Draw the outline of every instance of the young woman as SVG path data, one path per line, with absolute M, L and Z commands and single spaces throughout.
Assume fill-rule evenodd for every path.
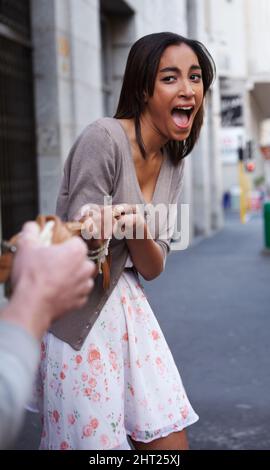
M 149 281 L 162 273 L 169 248 L 173 224 L 165 231 L 162 219 L 151 231 L 141 212 L 133 210 L 135 205 L 177 204 L 183 173 L 183 158 L 190 153 L 199 135 L 203 120 L 203 102 L 214 76 L 214 65 L 210 55 L 201 43 L 170 33 L 164 32 L 143 37 L 133 45 L 128 57 L 119 104 L 114 118 L 103 118 L 88 126 L 74 145 L 67 160 L 56 212 L 65 220 L 73 220 L 85 205 L 104 205 L 104 197 L 111 196 L 117 221 L 132 229 L 136 225 L 144 230 L 141 238 L 112 239 L 110 245 L 112 260 L 110 271 L 110 287 L 104 290 L 101 276 L 97 275 L 95 287 L 87 306 L 57 322 L 42 343 L 42 358 L 40 370 L 39 407 L 43 415 L 42 449 L 128 449 L 127 434 L 137 449 L 186 449 L 188 445 L 184 429 L 198 419 L 189 402 L 168 346 L 138 280 L 137 272 Z M 90 254 L 100 256 L 97 240 L 90 247 Z M 107 216 L 104 208 L 102 218 Z

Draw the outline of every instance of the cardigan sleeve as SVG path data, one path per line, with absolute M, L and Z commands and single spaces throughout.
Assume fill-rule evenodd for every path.
M 112 196 L 116 179 L 116 175 L 117 147 L 110 134 L 105 127 L 95 122 L 86 128 L 74 145 L 71 150 L 65 165 L 63 178 L 57 202 L 56 213 L 64 220 L 72 220 L 77 212 L 84 204 L 91 203 L 99 205 L 104 205 L 104 197 L 108 196 Z
M 179 208 L 178 205 L 181 193 L 183 187 L 184 165 L 184 160 L 179 164 L 179 168 L 175 170 L 178 173 L 175 173 L 175 178 L 172 184 L 172 188 L 170 200 L 170 205 L 168 206 L 167 217 L 164 221 L 164 223 L 160 230 L 158 238 L 155 241 L 158 243 L 162 250 L 164 259 L 164 268 L 165 266 L 167 256 L 170 251 L 170 245 L 173 235 L 177 218 L 177 213 Z

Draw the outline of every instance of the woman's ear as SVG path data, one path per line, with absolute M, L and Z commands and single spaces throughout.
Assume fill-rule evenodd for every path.
M 148 100 L 148 93 L 144 91 L 143 93 L 144 103 L 147 104 Z

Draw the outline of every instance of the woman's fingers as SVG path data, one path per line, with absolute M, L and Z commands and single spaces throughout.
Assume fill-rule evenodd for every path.
M 81 229 L 82 236 L 85 240 L 96 239 L 105 240 L 116 234 L 120 230 L 122 233 L 125 228 L 126 223 L 128 228 L 134 225 L 134 219 L 133 217 L 140 213 L 139 207 L 135 205 L 123 203 L 111 206 L 97 206 L 93 204 L 86 204 L 82 206 L 76 217 L 77 221 L 84 219 L 82 230 Z
M 118 217 L 129 214 L 133 214 L 137 213 L 138 207 L 137 209 L 137 205 L 133 205 L 124 203 L 123 204 L 112 206 L 113 208 L 113 215 L 116 217 Z

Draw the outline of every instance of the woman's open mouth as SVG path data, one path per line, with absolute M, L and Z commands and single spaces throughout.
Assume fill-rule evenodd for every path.
M 180 107 L 174 107 L 171 112 L 172 117 L 175 124 L 179 129 L 186 129 L 189 127 L 192 115 L 194 110 L 194 106 L 182 106 Z

